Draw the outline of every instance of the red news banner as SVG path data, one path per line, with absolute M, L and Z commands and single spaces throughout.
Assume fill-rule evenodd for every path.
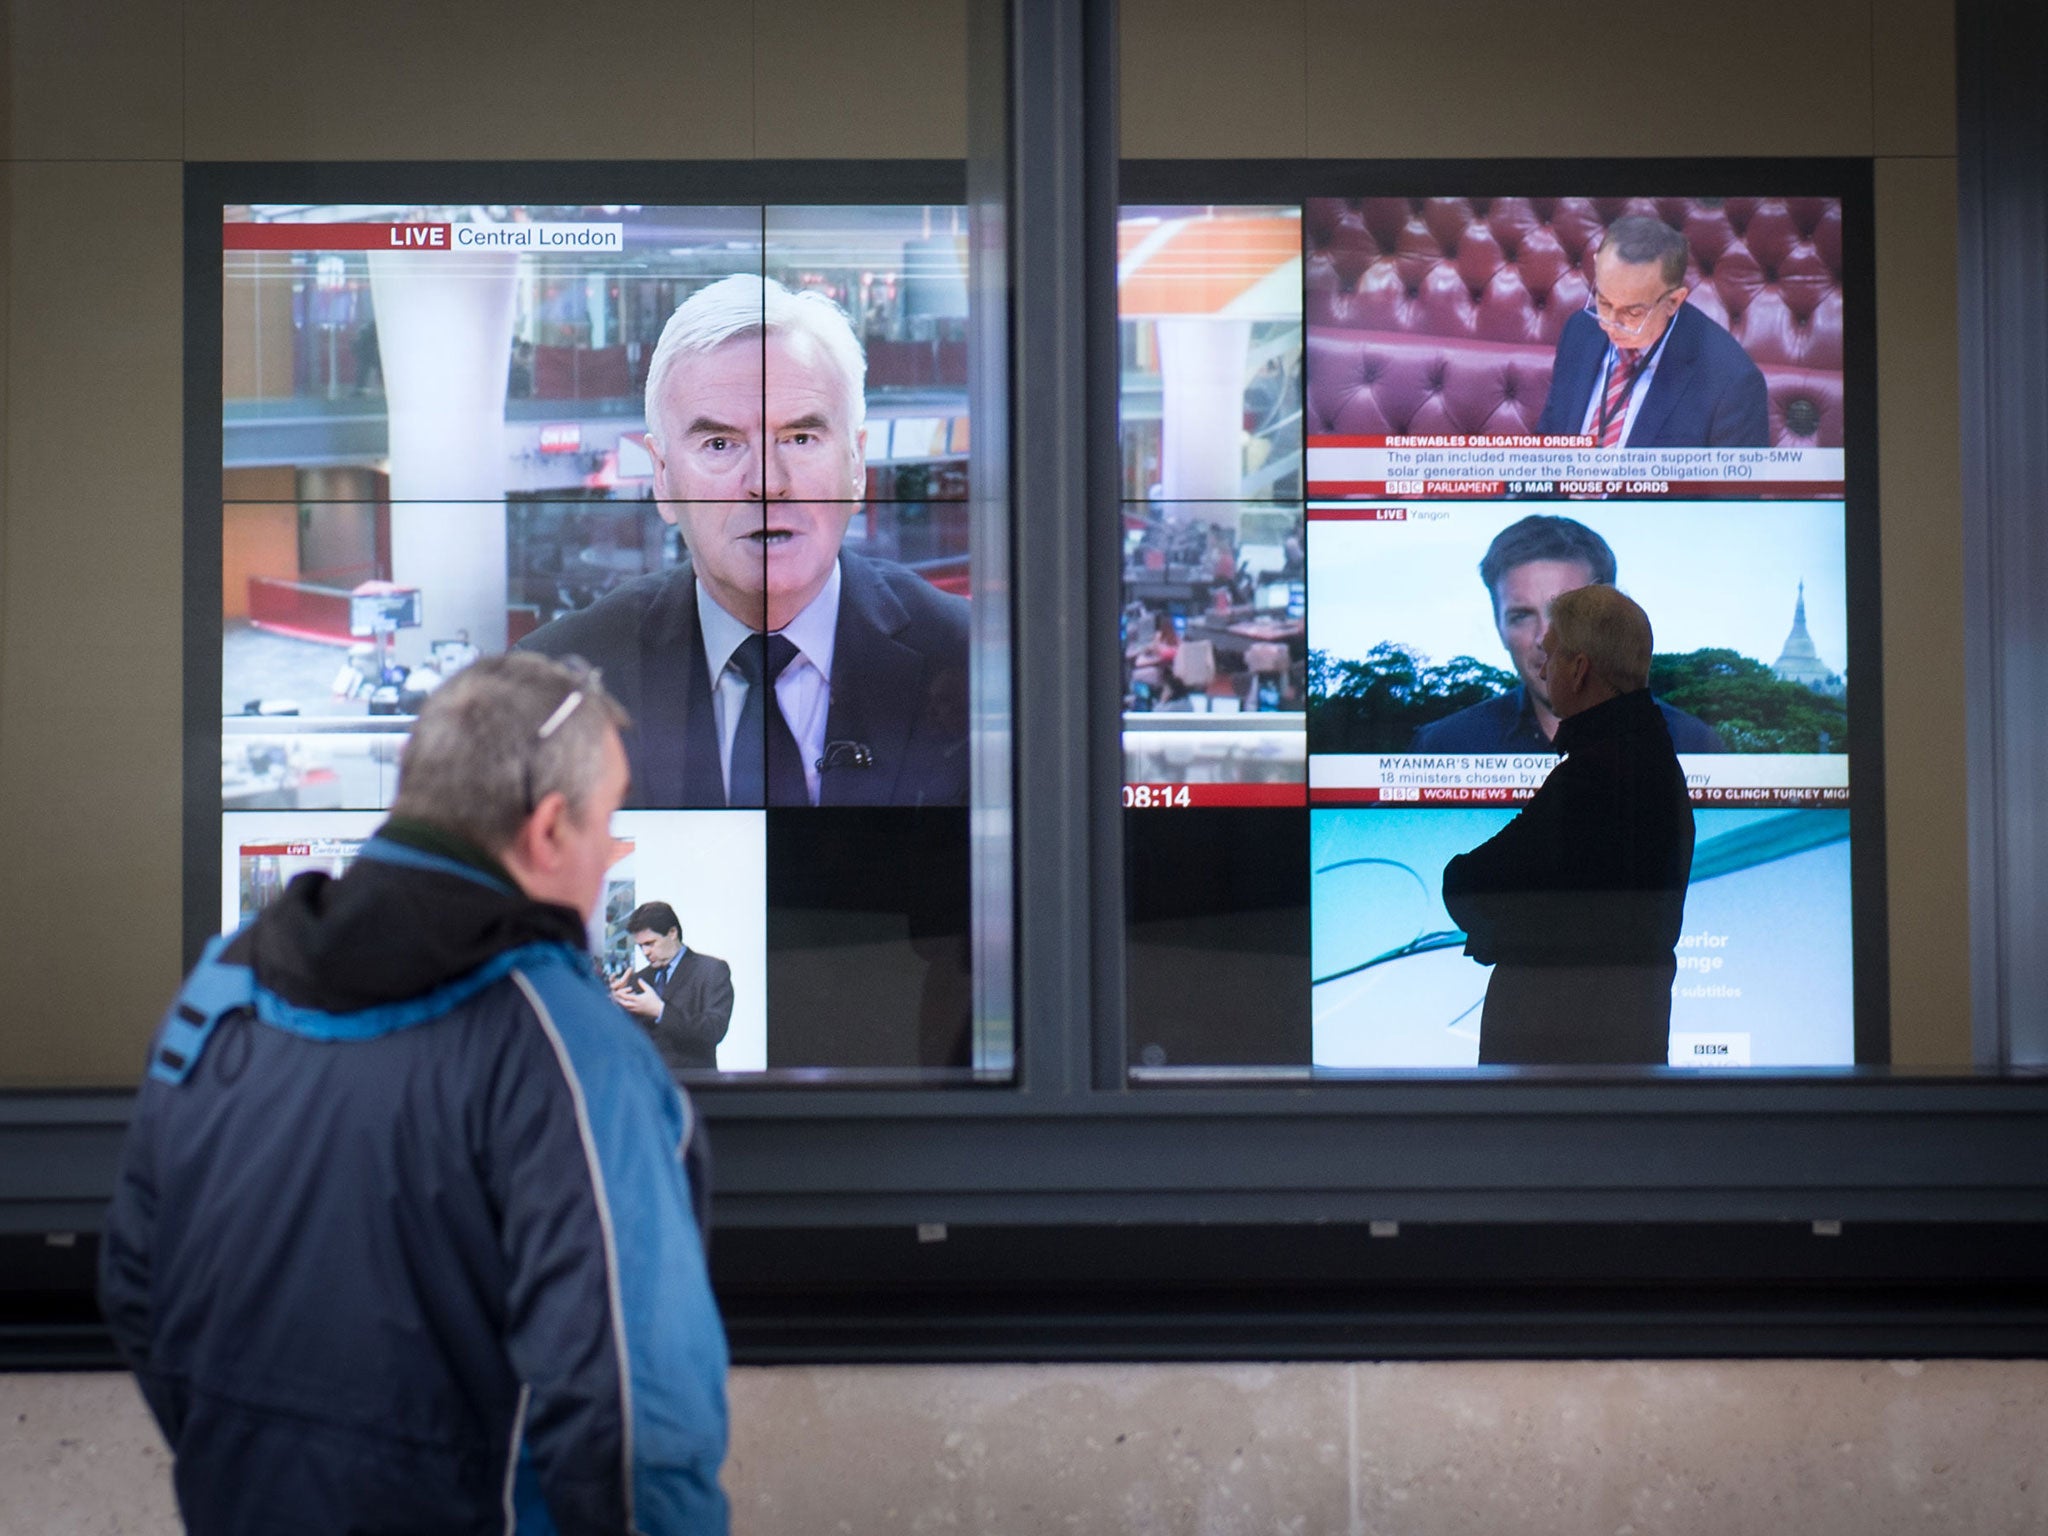
M 1307 496 L 1334 499 L 1393 497 L 1492 500 L 1565 500 L 1612 497 L 1740 497 L 1750 499 L 1840 499 L 1844 493 L 1844 451 L 1836 447 L 1600 449 L 1588 435 L 1501 436 L 1327 435 L 1307 439 Z
M 360 250 L 446 250 L 452 248 L 452 225 L 445 223 L 228 223 L 223 225 L 224 250 L 323 251 Z
M 624 225 L 620 223 L 567 223 L 510 221 L 502 223 L 395 222 L 391 223 L 235 222 L 222 224 L 224 251 L 318 252 L 353 251 L 467 252 L 472 251 L 621 251 Z
M 1126 810 L 1160 810 L 1265 807 L 1300 807 L 1307 804 L 1308 786 L 1303 783 L 1190 783 L 1136 782 L 1123 785 L 1121 802 Z

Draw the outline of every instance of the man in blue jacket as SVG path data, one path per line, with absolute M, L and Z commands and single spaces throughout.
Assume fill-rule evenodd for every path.
M 383 1531 L 724 1533 L 725 1342 L 705 1269 L 703 1141 L 688 1101 L 597 977 L 585 941 L 614 853 L 608 821 L 628 788 L 619 710 L 593 675 L 535 655 L 479 661 L 432 695 L 408 744 L 394 813 L 343 878 L 304 874 L 248 927 L 211 945 L 154 1039 L 102 1245 L 102 1308 L 173 1451 L 179 1508 L 194 1535 Z
M 1558 340 L 1548 394 L 1536 428 L 1542 434 L 1587 434 L 1601 447 L 1766 447 L 1770 440 L 1767 387 L 1760 369 L 1736 340 L 1709 316 L 1686 302 L 1687 243 L 1684 235 L 1655 217 L 1622 217 L 1609 227 L 1596 258 L 1593 290 L 1586 309 L 1570 317 Z

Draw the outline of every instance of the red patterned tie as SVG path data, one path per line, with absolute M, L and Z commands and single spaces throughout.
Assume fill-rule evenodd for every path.
M 1644 352 L 1616 347 L 1597 424 L 1599 428 L 1598 447 L 1611 448 L 1620 446 L 1627 419 L 1630 393 L 1643 360 Z

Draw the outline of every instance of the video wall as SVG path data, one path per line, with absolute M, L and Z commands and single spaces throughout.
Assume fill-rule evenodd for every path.
M 301 870 L 341 873 L 385 816 L 411 720 L 437 687 L 478 658 L 516 647 L 590 662 L 634 719 L 625 739 L 633 777 L 592 948 L 624 987 L 652 970 L 627 916 L 649 901 L 674 909 L 682 944 L 730 981 L 674 1008 L 705 1048 L 684 1072 L 849 1081 L 1004 1080 L 1009 1042 L 973 1029 L 967 855 L 969 574 L 966 223 L 960 205 L 482 205 L 434 202 L 221 206 L 220 928 L 246 923 Z
M 1475 957 L 1444 899 L 1445 867 L 1511 823 L 1561 761 L 1543 644 L 1552 600 L 1581 586 L 1612 585 L 1639 602 L 1655 629 L 1648 689 L 1682 770 L 1695 839 L 1672 980 L 1666 1061 L 1672 1067 L 1815 1068 L 1883 1058 L 1857 1014 L 1850 680 L 1875 636 L 1874 593 L 1852 583 L 1851 540 L 1875 522 L 1849 471 L 1850 317 L 1871 301 L 1852 281 L 1842 196 L 1775 195 L 1753 168 L 1729 177 L 1744 195 L 1648 184 L 1627 195 L 1576 196 L 1568 179 L 1523 196 L 1359 195 L 1367 187 L 1318 184 L 1296 203 L 1125 205 L 1118 235 L 1122 418 L 1123 699 L 1130 1065 L 1139 1078 L 1550 1064 L 1483 1047 L 1494 967 Z
M 1849 693 L 1875 658 L 1874 491 L 1868 430 L 1868 188 L 1790 192 L 1755 165 L 1682 173 L 1576 196 L 1571 173 L 1517 168 L 1518 195 L 1479 195 L 1390 172 L 1298 165 L 1280 198 L 1127 199 L 1118 228 L 1121 495 L 1115 509 L 1126 854 L 1128 1064 L 1140 1080 L 1466 1069 L 1484 1060 L 1491 965 L 1450 914 L 1444 870 L 1511 824 L 1560 761 L 1542 643 L 1553 599 L 1590 584 L 1631 594 L 1655 625 L 1648 689 L 1691 800 L 1693 855 L 1673 959 L 1667 1063 L 1735 1069 L 1831 1067 L 1882 1060 L 1880 801 L 1873 692 Z M 634 717 L 619 856 L 592 946 L 628 985 L 645 956 L 625 918 L 650 900 L 674 907 L 684 945 L 726 967 L 731 995 L 704 1072 L 762 1081 L 1008 1081 L 1015 1057 L 1008 1026 L 975 1029 L 968 859 L 970 536 L 966 214 L 958 202 L 485 204 L 447 201 L 220 204 L 219 928 L 245 922 L 300 869 L 342 870 L 390 805 L 410 720 L 437 685 L 479 657 L 516 646 L 591 661 Z M 771 636 L 789 652 L 771 679 L 748 670 Z

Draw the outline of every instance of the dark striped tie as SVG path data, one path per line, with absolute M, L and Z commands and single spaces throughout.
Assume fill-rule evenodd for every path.
M 1629 398 L 1647 352 L 1617 348 L 1608 378 L 1598 422 L 1599 434 L 1597 447 L 1607 448 L 1620 447 L 1628 413 Z

